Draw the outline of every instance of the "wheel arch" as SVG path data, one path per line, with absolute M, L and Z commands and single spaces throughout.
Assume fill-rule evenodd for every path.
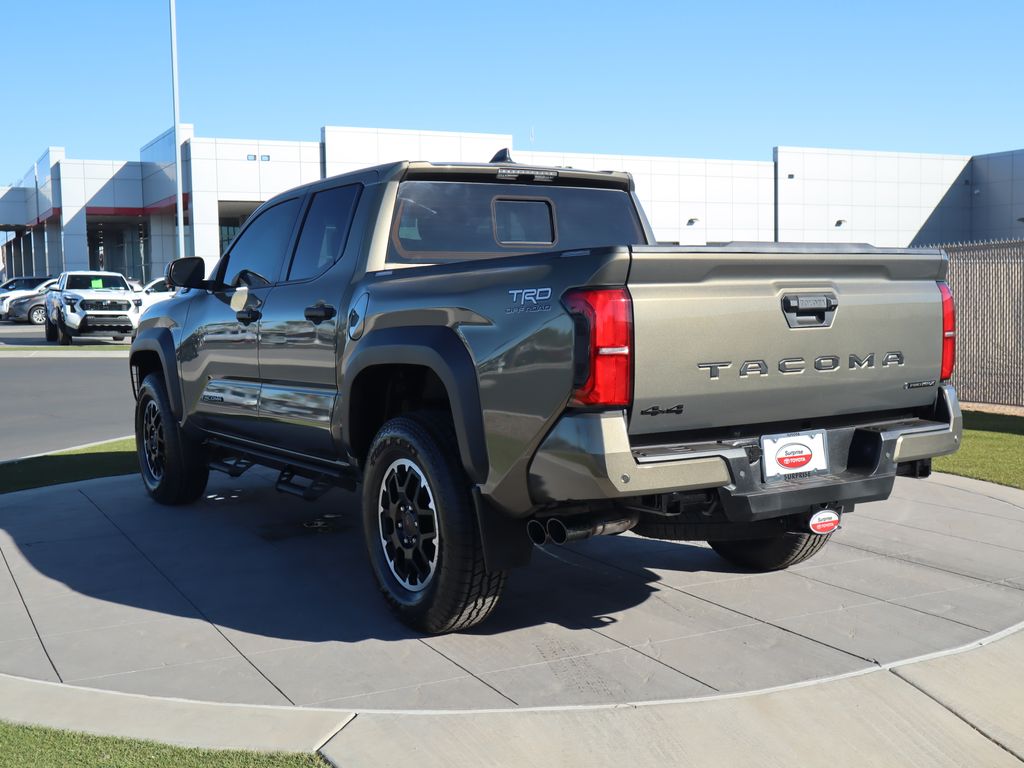
M 169 329 L 163 328 L 149 328 L 138 332 L 136 338 L 131 347 L 129 362 L 134 392 L 137 398 L 140 386 L 145 377 L 154 372 L 162 374 L 174 416 L 178 423 L 182 421 L 183 408 L 175 352 L 174 342 Z
M 483 483 L 489 471 L 476 370 L 469 352 L 464 343 L 452 329 L 442 326 L 390 328 L 371 331 L 360 340 L 354 353 L 345 360 L 342 372 L 342 440 L 347 451 L 362 464 L 374 436 L 385 420 L 397 414 L 375 403 L 373 407 L 366 407 L 369 393 L 378 391 L 381 383 L 389 383 L 395 373 L 422 371 L 426 392 L 433 380 L 442 387 L 450 409 L 462 464 L 472 482 Z

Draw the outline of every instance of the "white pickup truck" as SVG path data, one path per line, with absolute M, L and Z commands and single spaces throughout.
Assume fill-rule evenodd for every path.
M 134 337 L 137 328 L 143 300 L 132 290 L 124 276 L 118 273 L 95 271 L 63 272 L 47 294 L 46 303 L 45 334 L 47 341 L 55 341 L 62 345 L 70 345 L 73 337 L 88 336 L 108 336 L 118 341 L 127 336 Z

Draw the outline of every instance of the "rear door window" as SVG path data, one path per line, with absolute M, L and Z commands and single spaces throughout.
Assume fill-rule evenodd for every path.
M 318 275 L 336 262 L 344 251 L 360 190 L 361 185 L 349 185 L 321 191 L 313 195 L 302 229 L 288 275 L 288 281 L 303 280 Z
M 403 263 L 441 262 L 558 250 L 643 243 L 644 237 L 631 197 L 624 190 L 476 182 L 412 180 L 401 182 L 389 246 L 389 261 Z

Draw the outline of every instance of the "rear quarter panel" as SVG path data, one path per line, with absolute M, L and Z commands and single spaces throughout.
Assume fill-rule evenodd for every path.
M 625 284 L 630 256 L 627 248 L 605 248 L 558 254 L 538 254 L 382 271 L 368 275 L 363 287 L 369 293 L 365 338 L 378 329 L 436 325 L 450 327 L 464 343 L 476 370 L 489 468 L 481 490 L 506 511 L 523 514 L 531 508 L 526 472 L 534 451 L 566 405 L 572 386 L 572 322 L 559 301 L 567 289 L 579 286 Z M 358 342 L 347 346 L 345 356 L 356 354 Z M 536 294 L 524 295 L 525 290 L 536 290 Z

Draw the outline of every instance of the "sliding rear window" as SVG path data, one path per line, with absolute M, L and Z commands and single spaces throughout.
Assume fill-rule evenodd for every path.
M 477 182 L 405 181 L 400 185 L 389 250 L 389 261 L 410 263 L 441 262 L 559 250 L 643 243 L 643 235 L 631 198 L 625 191 L 579 187 L 539 186 Z

